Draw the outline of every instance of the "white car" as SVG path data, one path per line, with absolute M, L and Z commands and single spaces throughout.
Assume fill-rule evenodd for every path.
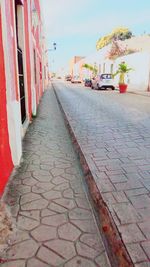
M 73 76 L 71 80 L 71 83 L 81 83 L 81 80 L 79 76 Z
M 106 73 L 104 74 L 100 74 L 96 76 L 96 77 L 92 79 L 92 84 L 91 88 L 94 89 L 104 89 L 111 88 L 113 90 L 115 89 L 115 85 L 114 80 L 112 74 Z

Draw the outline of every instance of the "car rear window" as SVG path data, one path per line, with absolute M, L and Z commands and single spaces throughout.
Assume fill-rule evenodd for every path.
M 103 79 L 112 79 L 112 75 L 110 74 L 102 74 L 101 77 Z

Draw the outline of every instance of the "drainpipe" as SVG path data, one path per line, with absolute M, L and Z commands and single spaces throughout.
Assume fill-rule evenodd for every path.
M 150 62 L 149 64 L 149 75 L 148 82 L 147 91 L 150 92 Z

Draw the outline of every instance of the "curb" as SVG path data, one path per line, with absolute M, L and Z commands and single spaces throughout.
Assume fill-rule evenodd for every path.
M 112 267 L 134 267 L 134 265 L 129 255 L 121 238 L 121 236 L 109 211 L 106 204 L 103 199 L 98 189 L 93 175 L 92 172 L 89 167 L 81 148 L 68 120 L 67 116 L 62 106 L 54 86 L 52 83 L 52 87 L 56 96 L 59 105 L 63 115 L 65 122 L 67 128 L 71 137 L 72 142 L 76 152 L 78 154 L 81 165 L 85 178 L 85 180 L 88 186 L 89 194 L 92 200 L 94 208 L 96 212 L 98 220 L 98 224 L 103 240 L 109 259 Z
M 138 95 L 146 97 L 150 97 L 150 92 L 140 92 L 128 91 L 128 93 L 136 95 Z

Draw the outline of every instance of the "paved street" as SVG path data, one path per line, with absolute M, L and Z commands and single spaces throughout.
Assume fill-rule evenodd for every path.
M 108 260 L 95 220 L 92 210 L 87 197 L 85 187 L 83 183 L 84 178 L 77 158 L 71 143 L 69 134 L 64 125 L 64 121 L 52 89 L 46 91 L 41 101 L 37 116 L 29 128 L 24 141 L 24 146 L 23 161 L 15 173 L 7 187 L 7 191 L 3 200 L 7 203 L 13 218 L 13 234 L 8 241 L 8 248 L 3 253 L 0 258 L 0 266 L 7 267 L 53 267 L 57 266 L 64 267 L 110 267 Z
M 108 207 L 110 215 L 114 221 L 118 231 L 121 235 L 124 244 L 133 262 L 136 267 L 150 267 L 150 98 L 145 96 L 130 94 L 120 94 L 116 91 L 93 91 L 80 85 L 73 85 L 66 83 L 55 82 L 54 86 L 61 104 L 78 144 L 78 146 L 84 155 L 85 159 L 94 179 L 96 185 L 104 202 Z

